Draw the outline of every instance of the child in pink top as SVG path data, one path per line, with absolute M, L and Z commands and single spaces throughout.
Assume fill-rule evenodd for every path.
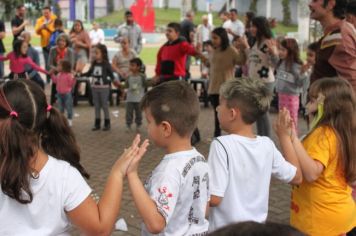
M 67 110 L 67 114 L 68 122 L 69 126 L 72 126 L 73 108 L 72 89 L 74 86 L 76 81 L 72 73 L 71 72 L 72 67 L 70 62 L 66 60 L 61 60 L 58 64 L 57 71 L 60 72 L 56 75 L 55 76 L 52 72 L 51 75 L 52 81 L 56 84 L 57 96 L 58 103 L 60 112 L 64 114 L 64 110 Z
M 26 64 L 30 65 L 33 69 L 48 75 L 48 72 L 43 69 L 34 62 L 31 58 L 27 56 L 28 47 L 28 43 L 22 40 L 17 40 L 14 45 L 14 50 L 5 56 L 0 56 L 0 61 L 10 60 L 10 79 L 17 79 L 19 78 L 28 79 L 28 77 L 26 73 L 25 66 Z

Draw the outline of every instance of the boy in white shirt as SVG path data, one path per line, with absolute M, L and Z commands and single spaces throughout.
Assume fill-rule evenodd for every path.
M 127 176 L 130 190 L 137 209 L 143 220 L 142 235 L 205 235 L 208 230 L 208 222 L 205 218 L 206 209 L 209 201 L 208 188 L 209 177 L 208 172 L 209 167 L 203 156 L 191 146 L 191 136 L 197 125 L 200 107 L 199 102 L 194 90 L 186 82 L 178 81 L 171 81 L 162 84 L 152 89 L 143 97 L 141 104 L 147 120 L 149 138 L 157 145 L 164 149 L 166 153 L 159 165 L 152 172 L 144 186 L 138 176 L 137 167 L 141 156 L 133 159 L 127 171 Z
M 238 80 L 231 80 L 224 83 L 221 88 L 220 93 L 220 104 L 217 109 L 219 121 L 222 129 L 230 135 L 217 137 L 211 144 L 208 161 L 210 170 L 210 192 L 211 196 L 209 218 L 209 231 L 213 231 L 231 223 L 246 221 L 264 222 L 267 217 L 270 180 L 272 175 L 283 182 L 297 184 L 301 182 L 302 178 L 297 158 L 286 161 L 275 146 L 272 140 L 267 137 L 256 136 L 253 131 L 253 126 L 256 120 L 266 112 L 268 112 L 269 106 L 272 96 L 261 80 L 243 78 Z

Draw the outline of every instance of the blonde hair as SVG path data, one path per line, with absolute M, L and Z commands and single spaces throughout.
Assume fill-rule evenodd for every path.
M 243 121 L 247 124 L 251 124 L 255 122 L 255 121 L 269 110 L 271 99 L 272 101 L 272 94 L 266 86 L 264 82 L 258 79 L 244 78 L 239 79 L 233 79 L 229 80 L 222 85 L 220 90 L 220 94 L 223 98 L 227 100 L 227 104 L 230 108 L 234 107 L 238 107 L 240 109 Z

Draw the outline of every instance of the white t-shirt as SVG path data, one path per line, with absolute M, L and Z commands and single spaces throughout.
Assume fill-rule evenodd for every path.
M 239 35 L 241 37 L 243 36 L 245 31 L 245 27 L 244 25 L 241 21 L 237 19 L 238 20 L 233 21 L 229 20 L 225 22 L 224 21 L 223 28 L 228 29 L 230 29 L 235 35 Z M 229 34 L 228 35 L 230 41 L 231 43 L 233 39 L 233 35 Z
M 49 156 L 48 161 L 40 172 L 38 180 L 31 177 L 30 184 L 33 195 L 33 201 L 28 204 L 22 204 L 11 198 L 6 195 L 0 190 L 0 235 L 12 235 L 10 236 L 23 235 L 29 236 L 36 235 L 70 235 L 67 232 L 70 227 L 70 221 L 65 213 L 72 210 L 77 207 L 88 197 L 91 192 L 90 188 L 77 169 L 76 169 L 66 162 Z
M 288 184 L 294 177 L 296 173 L 296 168 L 285 160 L 274 144 L 272 140 L 267 137 L 258 136 L 255 138 L 249 138 L 233 134 L 219 137 L 211 143 L 208 162 L 210 170 L 210 194 L 223 198 L 220 204 L 216 207 L 210 208 L 209 217 L 209 231 L 212 231 L 231 223 L 246 221 L 264 222 L 267 218 L 268 208 L 269 191 L 271 175 Z
M 209 195 L 208 190 L 209 184 L 208 165 L 202 155 L 194 149 L 180 152 L 165 155 L 160 164 L 156 167 L 148 178 L 145 184 L 146 190 L 157 205 L 157 209 L 165 219 L 166 223 L 166 227 L 159 235 L 198 235 L 208 232 L 209 223 L 205 218 L 206 207 L 209 200 Z M 142 230 L 142 235 L 151 235 L 143 223 Z
M 93 29 L 89 32 L 89 36 L 91 40 L 91 44 L 94 45 L 101 43 L 99 44 L 104 44 L 105 42 L 105 38 L 104 31 L 102 29 L 98 29 L 97 31 Z

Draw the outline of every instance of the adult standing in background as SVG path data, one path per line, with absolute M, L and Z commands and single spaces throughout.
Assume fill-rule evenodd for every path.
M 3 21 L 1 19 L 0 21 L 0 56 L 4 55 L 5 51 L 5 48 L 3 42 L 4 37 L 5 39 L 6 33 L 5 26 Z M 2 60 L 0 63 L 0 78 L 3 78 L 4 76 L 4 63 Z
M 130 48 L 130 42 L 128 38 L 126 37 L 123 38 L 122 38 L 120 43 L 121 45 L 121 50 L 116 53 L 112 60 L 112 67 L 113 71 L 117 73 L 119 76 L 120 80 L 125 80 L 128 78 L 129 74 L 130 60 L 138 56 L 134 50 Z
M 185 19 L 181 22 L 180 27 L 180 36 L 184 37 L 186 41 L 190 44 L 194 43 L 193 42 L 194 36 L 194 29 L 195 27 L 193 22 L 194 18 L 194 12 L 192 11 L 188 11 L 185 16 Z M 185 79 L 191 78 L 190 77 L 190 71 L 191 57 L 189 54 L 186 58 L 186 63 L 185 65 L 186 73 Z
M 89 33 L 89 35 L 91 42 L 92 47 L 95 46 L 99 44 L 104 44 L 105 42 L 105 37 L 104 32 L 100 27 L 100 26 L 97 22 L 93 22 L 92 25 L 93 28 L 92 29 Z
M 251 35 L 256 38 L 256 41 L 252 47 L 248 50 L 245 51 L 248 56 L 248 74 L 251 79 L 258 79 L 264 81 L 269 91 L 273 93 L 275 85 L 275 79 L 274 72 L 279 60 L 278 53 L 277 42 L 273 38 L 271 30 L 269 24 L 268 20 L 264 16 L 259 16 L 252 19 L 252 25 L 250 29 Z M 259 117 L 256 122 L 258 135 L 271 137 L 271 126 L 270 121 L 269 112 L 266 112 L 263 116 Z
M 49 70 L 48 65 L 49 49 L 48 45 L 49 45 L 51 35 L 55 30 L 54 22 L 57 18 L 56 15 L 52 14 L 51 8 L 49 6 L 45 6 L 42 10 L 42 16 L 36 20 L 35 30 L 36 34 L 40 36 L 41 40 L 41 44 L 45 65 L 46 70 Z M 49 74 L 48 76 L 47 74 L 47 82 L 49 82 L 50 78 Z
M 318 42 L 318 48 L 316 54 L 316 60 L 311 77 L 311 83 L 319 79 L 327 77 L 339 77 L 349 81 L 356 93 L 356 37 L 355 28 L 344 19 L 346 11 L 348 0 L 318 0 L 309 2 L 310 14 L 310 18 L 320 22 L 324 32 L 323 37 Z
M 228 24 L 229 24 L 230 17 L 230 13 L 227 11 L 223 11 L 225 12 L 220 13 L 219 17 L 222 22 L 221 28 L 222 27 L 226 29 Z
M 16 14 L 14 19 L 12 19 L 11 24 L 13 36 L 13 45 L 22 32 L 25 31 L 25 28 L 28 24 L 29 26 L 29 21 L 24 19 L 26 13 L 26 9 L 24 5 L 21 4 L 16 7 Z
M 217 137 L 221 135 L 221 131 L 220 124 L 218 118 L 218 114 L 216 109 L 219 105 L 219 98 L 220 88 L 222 84 L 226 81 L 234 78 L 235 65 L 245 65 L 247 57 L 245 53 L 245 48 L 249 48 L 247 41 L 243 41 L 242 39 L 239 39 L 239 51 L 230 45 L 227 33 L 225 29 L 221 27 L 217 27 L 212 32 L 212 42 L 214 49 L 210 57 L 208 63 L 210 75 L 210 81 L 208 91 L 209 97 L 214 109 L 215 125 L 214 133 L 214 137 Z
M 134 22 L 134 20 L 133 15 L 131 11 L 126 11 L 125 14 L 125 23 L 124 23 L 118 27 L 118 31 L 117 35 L 114 39 L 115 42 L 120 43 L 121 39 L 125 37 L 129 39 L 130 43 L 130 48 L 131 48 L 135 51 L 137 55 L 141 52 L 142 48 L 142 31 L 139 25 Z
M 85 66 L 89 59 L 89 55 L 91 46 L 89 35 L 84 28 L 82 21 L 78 20 L 74 20 L 73 26 L 70 32 L 70 37 L 75 55 L 75 62 L 76 60 L 75 71 L 77 73 L 82 73 L 83 70 Z
M 197 28 L 197 44 L 199 47 L 203 45 L 203 43 L 211 39 L 211 33 L 213 29 L 213 27 L 208 21 L 208 17 L 207 15 L 203 15 L 202 18 L 202 24 L 200 24 Z
M 228 34 L 230 43 L 232 42 L 235 37 L 241 37 L 244 35 L 245 31 L 245 27 L 243 23 L 238 19 L 238 13 L 236 9 L 230 9 L 230 21 L 229 19 L 228 23 L 224 24 L 226 26 L 223 26 L 226 30 Z

